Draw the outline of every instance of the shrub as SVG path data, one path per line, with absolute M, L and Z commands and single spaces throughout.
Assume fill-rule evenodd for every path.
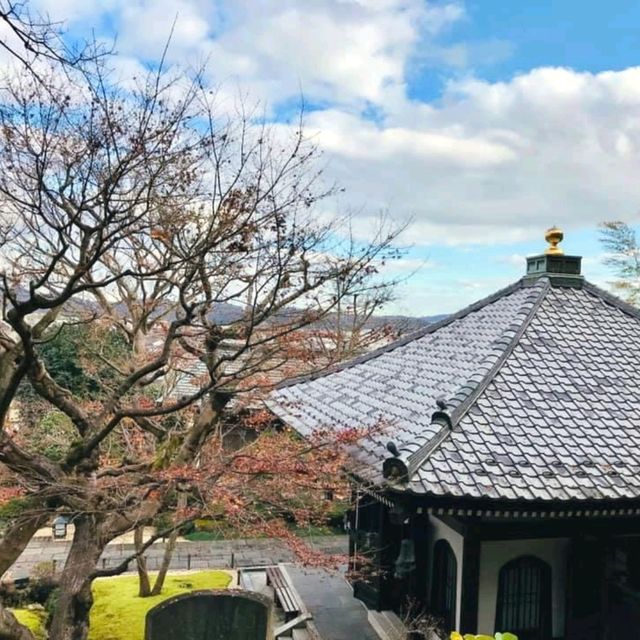
M 46 605 L 51 595 L 57 588 L 57 580 L 53 577 L 47 577 L 45 578 L 32 578 L 24 588 L 18 588 L 12 583 L 6 583 L 0 584 L 0 599 L 4 605 L 10 608 L 24 608 L 30 605 Z
M 450 640 L 518 640 L 517 636 L 511 633 L 507 632 L 501 633 L 497 631 L 494 637 L 482 634 L 478 635 L 469 634 L 461 635 L 458 631 L 453 631 L 450 636 Z
M 48 578 L 35 581 L 30 590 L 30 598 L 32 603 L 44 605 L 48 602 L 53 592 L 57 591 L 58 583 L 55 578 Z
M 345 500 L 335 500 L 332 504 L 328 517 L 328 525 L 332 528 L 340 531 L 344 529 L 344 517 L 349 509 L 349 503 Z
M 59 588 L 54 588 L 50 593 L 44 605 L 45 610 L 50 618 L 51 618 L 56 608 L 59 597 Z

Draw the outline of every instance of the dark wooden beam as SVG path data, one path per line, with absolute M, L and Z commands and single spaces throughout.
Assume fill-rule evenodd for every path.
M 387 495 L 391 498 L 401 496 L 411 504 L 414 509 L 420 508 L 432 510 L 433 515 L 450 511 L 449 515 L 456 517 L 483 515 L 485 511 L 489 513 L 503 512 L 518 513 L 525 512 L 530 513 L 565 513 L 571 511 L 592 512 L 587 518 L 593 517 L 595 512 L 599 512 L 601 518 L 615 517 L 620 514 L 611 513 L 615 510 L 631 510 L 640 509 L 640 497 L 614 500 L 589 500 L 555 501 L 528 500 L 524 499 L 510 500 L 486 498 L 467 498 L 447 496 L 435 496 L 427 494 L 416 494 L 387 490 Z M 605 510 L 611 512 L 605 514 Z M 385 491 L 380 487 L 381 492 Z
M 524 521 L 482 522 L 476 521 L 472 524 L 473 530 L 482 540 L 503 540 L 537 538 L 551 538 L 572 537 L 585 534 L 598 535 L 623 535 L 640 534 L 640 518 L 577 519 L 549 519 L 534 521 Z

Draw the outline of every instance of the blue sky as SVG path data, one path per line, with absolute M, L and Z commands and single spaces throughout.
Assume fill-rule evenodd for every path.
M 310 106 L 306 126 L 325 152 L 329 175 L 347 189 L 334 208 L 355 210 L 356 228 L 365 236 L 382 209 L 398 220 L 414 220 L 403 241 L 412 247 L 404 261 L 396 265 L 395 274 L 417 273 L 401 287 L 399 299 L 388 311 L 420 315 L 451 312 L 522 276 L 525 256 L 544 250 L 543 231 L 554 223 L 565 228 L 565 251 L 585 256 L 584 273 L 596 283 L 606 285 L 609 278 L 597 239 L 597 223 L 608 218 L 635 222 L 640 205 L 640 19 L 640 3 L 623 0 L 594 3 L 571 1 L 426 0 L 32 0 L 33 7 L 65 22 L 75 37 L 95 33 L 108 39 L 117 36 L 117 69 L 125 80 L 159 55 L 176 14 L 177 21 L 168 63 L 183 66 L 209 59 L 209 81 L 220 90 L 222 105 L 240 90 L 267 105 L 273 122 L 282 122 L 302 93 Z
M 462 5 L 465 9 L 464 17 L 449 28 L 440 39 L 443 44 L 454 48 L 462 42 L 472 51 L 465 65 L 458 65 L 462 73 L 473 72 L 485 79 L 493 81 L 508 79 L 515 75 L 538 67 L 557 66 L 592 72 L 623 69 L 638 64 L 638 51 L 640 47 L 640 3 L 629 0 L 584 3 L 573 0 L 540 0 L 536 2 L 506 2 L 498 0 L 470 0 Z M 437 99 L 449 74 L 443 72 L 441 68 L 422 68 L 412 78 L 411 95 L 419 99 L 433 100 Z
M 499 79 L 540 66 L 567 66 L 577 70 L 600 71 L 623 68 L 637 64 L 637 53 L 640 42 L 640 4 L 632 0 L 613 0 L 605 2 L 579 2 L 575 0 L 539 0 L 535 2 L 505 2 L 498 0 L 471 0 L 466 4 L 468 19 L 456 26 L 457 37 L 506 44 L 504 51 L 510 53 L 491 65 L 486 65 L 486 78 Z

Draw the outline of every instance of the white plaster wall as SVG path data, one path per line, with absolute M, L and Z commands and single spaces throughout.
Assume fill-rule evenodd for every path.
M 510 631 L 506 629 L 494 629 L 496 610 L 499 572 L 504 563 L 523 555 L 530 555 L 538 557 L 550 565 L 552 573 L 552 632 L 554 637 L 564 636 L 566 579 L 569 540 L 565 538 L 560 539 L 539 539 L 496 541 L 485 541 L 481 543 L 478 625 L 477 633 L 492 635 L 497 631 Z
M 462 581 L 463 541 L 463 537 L 458 533 L 436 517 L 430 515 L 429 522 L 429 547 L 428 562 L 429 564 L 427 574 L 428 577 L 427 592 L 429 599 L 431 592 L 431 582 L 433 565 L 434 547 L 437 541 L 443 539 L 448 541 L 455 555 L 457 563 L 456 598 L 456 629 L 460 626 L 461 589 Z

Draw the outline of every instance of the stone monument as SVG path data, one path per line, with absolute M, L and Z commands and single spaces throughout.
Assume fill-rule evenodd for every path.
M 231 589 L 223 590 L 202 590 L 176 596 L 162 602 L 148 612 L 146 617 L 145 640 L 272 640 L 272 602 L 266 597 L 250 591 Z

